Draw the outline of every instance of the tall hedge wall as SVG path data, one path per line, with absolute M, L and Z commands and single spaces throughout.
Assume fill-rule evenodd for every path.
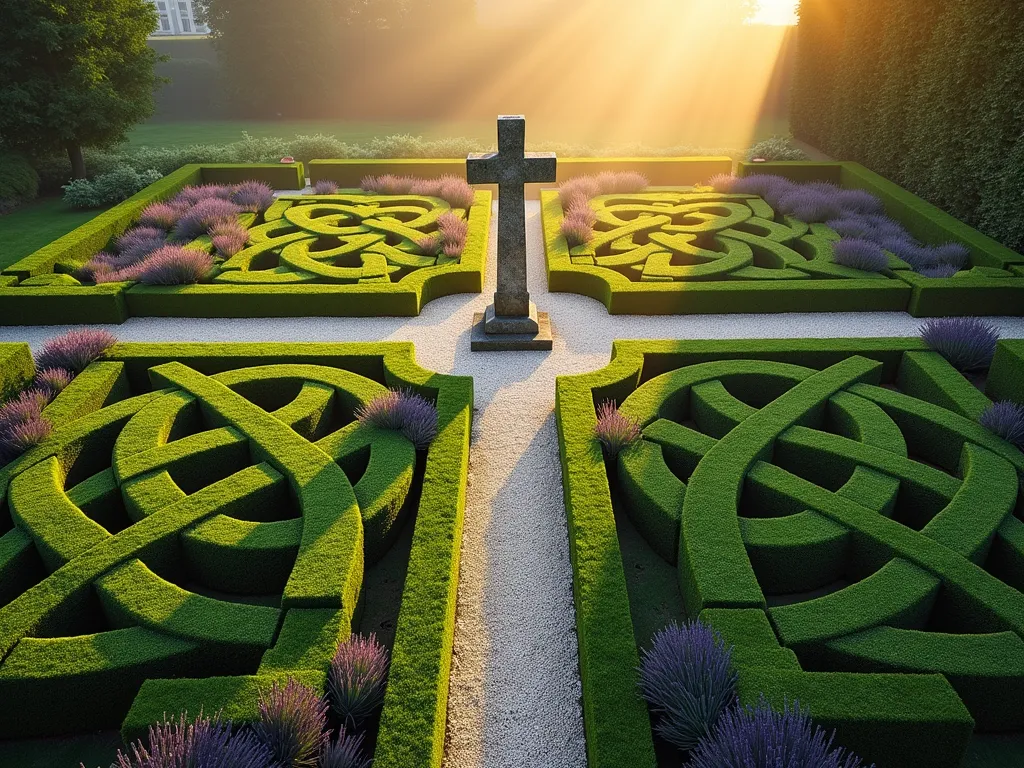
M 1024 194 L 1024 18 L 1017 4 L 1000 0 L 801 0 L 791 117 L 793 134 L 835 157 L 860 162 L 1018 251 L 1024 249 L 1024 218 L 1017 209 Z

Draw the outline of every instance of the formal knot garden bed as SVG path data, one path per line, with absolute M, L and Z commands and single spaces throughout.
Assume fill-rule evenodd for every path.
M 762 699 L 780 712 L 796 699 L 843 745 L 881 768 L 952 768 L 961 765 L 973 735 L 1024 730 L 1024 453 L 1024 399 L 1024 342 L 1001 341 L 976 320 L 939 320 L 918 339 L 615 342 L 611 365 L 595 373 L 558 379 L 556 405 L 573 563 L 589 766 L 679 766 L 688 750 L 694 766 L 716 766 L 731 733 L 748 745 L 760 714 L 725 713 L 733 698 L 753 707 Z M 821 765 L 858 765 L 834 759 Z
M 738 177 L 723 175 L 693 187 L 648 187 L 641 177 L 618 174 L 578 178 L 562 183 L 560 190 L 541 193 L 550 289 L 580 293 L 602 300 L 612 313 L 654 314 L 748 312 L 905 310 L 916 316 L 1021 314 L 1024 310 L 1024 258 L 855 163 L 740 163 Z
M 308 195 L 298 194 L 306 183 L 300 166 L 187 166 L 45 248 L 6 269 L 0 280 L 0 311 L 8 323 L 122 322 L 129 316 L 255 317 L 260 316 L 414 316 L 426 302 L 444 294 L 481 291 L 492 196 L 453 177 L 422 179 L 384 175 L 365 179 L 362 189 L 343 190 L 321 179 Z M 274 188 L 297 192 L 275 195 Z
M 234 724 L 238 756 L 250 741 L 281 759 L 294 740 L 313 739 L 293 759 L 315 759 L 329 730 L 335 731 L 334 750 L 359 752 L 379 766 L 427 765 L 442 747 L 473 396 L 471 379 L 434 374 L 415 365 L 411 344 L 117 344 L 100 332 L 79 331 L 48 346 L 34 362 L 26 344 L 0 344 L 0 644 L 0 698 L 11 704 L 0 710 L 0 731 L 8 751 L 22 740 L 120 729 L 126 740 L 143 737 L 152 723 L 205 714 L 204 738 L 228 738 Z M 256 759 L 215 765 L 271 765 Z

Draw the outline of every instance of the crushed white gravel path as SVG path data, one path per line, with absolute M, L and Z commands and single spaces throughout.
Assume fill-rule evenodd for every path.
M 360 341 L 405 340 L 414 342 L 419 364 L 436 371 L 474 376 L 476 402 L 449 705 L 445 768 L 586 768 L 567 534 L 553 411 L 555 376 L 596 370 L 607 363 L 614 338 L 743 338 L 913 336 L 922 322 L 903 313 L 871 313 L 650 317 L 610 316 L 599 302 L 577 295 L 547 293 L 538 202 L 526 202 L 531 294 L 541 310 L 550 312 L 556 341 L 551 353 L 470 353 L 469 334 L 473 312 L 483 310 L 495 288 L 494 233 L 485 294 L 445 297 L 428 304 L 419 318 L 322 318 L 235 320 L 135 318 L 111 329 L 124 341 Z M 0 327 L 0 341 L 26 341 L 36 347 L 64 327 Z M 1024 318 L 991 318 L 1006 338 L 1024 338 Z

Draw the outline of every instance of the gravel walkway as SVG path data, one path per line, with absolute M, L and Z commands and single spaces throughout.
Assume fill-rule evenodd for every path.
M 473 431 L 469 492 L 463 544 L 445 768 L 586 768 L 568 547 L 553 410 L 555 376 L 594 370 L 608 363 L 612 341 L 617 338 L 867 337 L 915 335 L 921 321 L 901 313 L 741 315 L 678 317 L 611 317 L 598 301 L 575 295 L 546 293 L 538 202 L 527 202 L 531 292 L 540 309 L 551 313 L 556 339 L 552 353 L 469 353 L 469 332 L 473 311 L 482 311 L 494 290 L 495 268 L 492 245 L 487 291 L 481 296 L 459 295 L 433 301 L 418 318 L 197 320 L 135 318 L 113 329 L 124 341 L 319 341 L 406 340 L 415 342 L 418 362 L 429 369 L 474 376 L 477 408 Z M 34 346 L 65 329 L 57 327 L 0 327 L 0 341 L 28 341 Z M 995 318 L 1005 337 L 1024 338 L 1024 318 Z

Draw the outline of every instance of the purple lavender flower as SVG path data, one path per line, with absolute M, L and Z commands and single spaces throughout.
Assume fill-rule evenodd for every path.
M 577 200 L 567 212 L 560 225 L 560 232 L 565 237 L 567 245 L 571 248 L 585 244 L 592 240 L 594 236 L 593 224 L 583 212 L 585 206 L 589 211 L 589 204 L 582 203 Z
M 267 184 L 261 181 L 250 180 L 242 182 L 235 186 L 228 198 L 242 210 L 255 213 L 261 213 L 268 209 L 274 202 L 274 190 Z
M 237 219 L 233 221 L 215 224 L 210 230 L 211 240 L 214 247 L 220 255 L 226 258 L 234 255 L 244 249 L 248 241 L 249 236 L 248 231 Z
M 650 649 L 641 652 L 640 685 L 644 697 L 654 711 L 660 715 L 656 730 L 665 739 L 681 749 L 689 750 L 710 733 L 721 716 L 736 700 L 737 675 L 732 665 L 732 650 L 717 631 L 698 620 L 680 625 L 673 623 L 653 636 Z
M 620 452 L 640 438 L 641 434 L 640 425 L 634 420 L 622 414 L 613 401 L 608 400 L 600 404 L 597 409 L 597 415 L 598 419 L 594 429 L 595 436 L 603 446 L 608 457 L 614 459 Z
M 783 713 L 774 712 L 762 695 L 757 707 L 732 707 L 721 715 L 712 733 L 702 739 L 691 754 L 688 767 L 696 768 L 865 768 L 860 758 L 839 747 L 833 747 L 834 733 L 827 735 L 819 726 L 815 726 L 808 713 L 800 709 L 798 703 L 786 704 Z
M 18 425 L 37 419 L 41 416 L 43 410 L 50 401 L 47 393 L 40 389 L 34 388 L 22 392 L 15 397 L 0 405 L 0 434 L 6 433 Z
M 426 179 L 414 177 L 405 177 L 408 179 L 409 187 L 408 193 L 421 196 L 439 197 L 441 189 L 441 180 L 436 178 L 432 179 Z
M 420 395 L 409 391 L 389 390 L 358 409 L 355 415 L 359 422 L 379 428 L 400 431 L 418 450 L 426 450 L 437 435 L 438 427 L 438 416 L 436 406 Z
M 983 412 L 979 419 L 979 423 L 991 432 L 1024 451 L 1024 405 L 1007 400 L 1003 400 L 994 403 Z
M 75 374 L 81 373 L 89 364 L 101 356 L 117 342 L 117 337 L 107 331 L 86 328 L 71 331 L 47 341 L 42 350 L 35 358 L 36 369 L 60 368 Z
M 960 270 L 955 266 L 948 264 L 942 264 L 941 263 L 933 266 L 925 267 L 919 270 L 919 274 L 924 277 L 933 278 L 947 278 L 955 276 Z
M 156 227 L 168 232 L 171 229 L 189 205 L 164 201 L 150 204 L 143 210 L 138 222 L 140 226 Z
M 844 212 L 840 203 L 840 189 L 831 185 L 809 184 L 807 185 L 795 185 L 788 191 L 782 194 L 774 208 L 797 219 L 806 223 L 817 223 L 840 217 Z
M 909 264 L 911 263 L 905 257 L 909 255 L 912 260 L 921 246 L 908 235 L 894 235 L 884 234 L 880 235 L 876 232 L 869 239 L 881 246 L 884 250 L 888 251 Z
M 330 733 L 326 729 L 328 704 L 316 691 L 290 678 L 283 687 L 274 682 L 269 692 L 260 691 L 259 710 L 259 719 L 252 727 L 257 739 L 272 753 L 273 765 L 287 766 L 291 768 L 316 768 L 320 752 L 329 743 Z
M 34 387 L 47 396 L 48 400 L 52 400 L 70 384 L 74 377 L 71 372 L 60 368 L 48 368 L 37 371 L 34 382 Z
M 632 194 L 645 192 L 649 185 L 649 180 L 644 174 L 632 171 L 612 172 L 600 172 L 596 177 L 596 181 L 601 194 Z
M 449 211 L 439 216 L 437 223 L 441 250 L 446 256 L 455 257 L 460 257 L 464 251 L 468 235 L 468 222 L 455 213 Z
M 419 180 L 409 176 L 399 176 L 391 174 L 385 174 L 380 176 L 367 176 L 362 180 L 361 187 L 364 191 L 380 195 L 405 195 L 412 194 L 414 186 Z
M 727 194 L 733 192 L 737 181 L 737 177 L 730 174 L 716 174 L 708 180 L 707 185 L 713 188 L 717 192 Z
M 880 198 L 864 190 L 856 189 L 841 189 L 838 193 L 839 201 L 844 211 L 867 214 L 884 214 L 885 210 L 884 205 Z
M 844 238 L 852 238 L 873 240 L 874 230 L 870 223 L 866 220 L 857 216 L 844 216 L 839 218 L 829 220 L 825 222 L 828 227 Z
M 336 715 L 346 726 L 357 728 L 376 711 L 383 701 L 388 671 L 388 654 L 386 649 L 378 643 L 374 634 L 367 636 L 354 635 L 339 645 L 330 665 L 328 677 L 328 688 L 330 703 Z
M 473 188 L 465 179 L 452 175 L 445 175 L 440 178 L 437 196 L 444 200 L 453 208 L 467 210 L 472 207 L 475 197 L 475 192 Z
M 0 428 L 0 462 L 5 463 L 10 461 L 43 442 L 52 433 L 53 425 L 49 420 L 41 416 L 37 416 L 5 427 Z
M 176 246 L 167 246 L 152 254 L 142 263 L 136 279 L 147 285 L 181 285 L 198 283 L 207 277 L 213 268 L 213 260 L 210 254 L 199 249 Z
M 188 186 L 179 191 L 172 202 L 182 204 L 191 207 L 202 201 L 210 199 L 221 199 L 226 200 L 230 198 L 232 191 L 232 186 L 210 184 L 208 185 L 192 186 Z
M 970 252 L 968 248 L 960 243 L 953 242 L 949 242 L 936 246 L 933 250 L 936 262 L 942 265 L 947 265 L 955 267 L 959 270 L 964 269 L 968 264 L 970 256 Z
M 126 266 L 141 260 L 151 253 L 166 245 L 166 232 L 160 228 L 149 226 L 139 226 L 127 230 L 116 240 L 116 248 L 118 252 L 118 261 L 121 266 Z
M 190 241 L 208 232 L 214 225 L 234 221 L 242 210 L 232 202 L 216 197 L 199 201 L 183 214 L 175 225 L 171 235 L 173 240 L 182 241 Z
M 855 238 L 845 238 L 833 243 L 833 256 L 835 263 L 845 266 L 871 272 L 880 272 L 888 267 L 889 259 L 881 247 L 867 240 Z
M 144 744 L 141 739 L 131 745 L 126 753 L 119 751 L 113 768 L 270 768 L 272 757 L 270 752 L 251 732 L 244 730 L 232 736 L 232 723 L 200 716 L 192 723 L 182 714 L 179 721 L 169 721 L 149 727 L 148 744 Z
M 417 245 L 426 256 L 438 256 L 442 251 L 442 240 L 439 232 L 419 238 L 415 241 Z
M 601 194 L 601 188 L 595 176 L 584 175 L 572 178 L 559 184 L 559 199 L 563 210 L 567 210 L 575 204 L 588 204 L 590 200 Z
M 957 369 L 961 371 L 969 371 L 987 368 L 991 364 L 999 337 L 999 330 L 991 324 L 978 318 L 967 317 L 929 319 L 920 329 L 921 338 L 934 350 L 938 352 Z
M 749 176 L 738 178 L 733 186 L 733 192 L 741 194 L 749 194 L 758 196 L 765 200 L 773 209 L 778 209 L 783 198 L 794 191 L 796 185 L 791 181 L 781 176 L 766 174 L 754 174 Z
M 316 182 L 313 186 L 313 194 L 318 195 L 333 195 L 337 193 L 339 189 L 339 185 L 334 181 L 327 179 L 323 179 Z
M 339 731 L 337 737 L 333 742 L 329 743 L 321 754 L 319 768 L 370 768 L 372 762 L 366 758 L 362 750 L 364 735 L 347 734 L 343 726 Z

